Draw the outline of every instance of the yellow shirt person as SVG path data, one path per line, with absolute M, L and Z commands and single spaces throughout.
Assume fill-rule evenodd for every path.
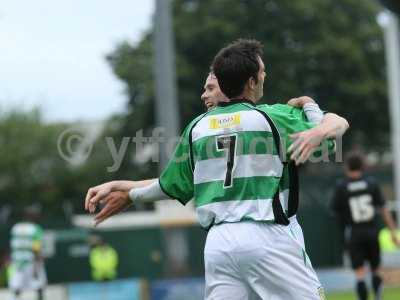
M 117 275 L 118 259 L 118 255 L 114 248 L 107 244 L 100 242 L 93 247 L 90 253 L 89 260 L 92 271 L 92 276 L 93 280 L 98 281 L 104 281 L 116 279 Z

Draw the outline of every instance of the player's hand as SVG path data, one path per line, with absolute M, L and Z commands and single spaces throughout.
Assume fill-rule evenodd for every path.
M 400 246 L 400 240 L 398 239 L 397 232 L 395 231 L 391 231 L 391 237 L 394 244 L 399 248 Z
M 320 145 L 324 138 L 324 136 L 320 130 L 316 127 L 314 128 L 290 135 L 290 138 L 294 140 L 291 146 L 289 147 L 288 152 L 291 153 L 291 159 L 295 161 L 296 165 L 303 163 L 311 156 L 316 148 Z
M 85 210 L 88 210 L 91 214 L 95 211 L 97 206 L 100 201 L 104 199 L 114 190 L 115 186 L 114 182 L 109 182 L 93 187 L 91 187 L 88 191 L 85 198 Z
M 111 192 L 107 197 L 100 201 L 101 203 L 105 205 L 98 214 L 94 217 L 95 225 L 96 226 L 110 217 L 123 211 L 131 205 L 132 205 L 132 201 L 129 197 L 129 192 L 115 191 L 117 192 Z
M 294 98 L 290 99 L 286 104 L 294 107 L 304 108 L 302 107 L 307 103 L 315 103 L 315 102 L 311 97 L 305 96 L 300 96 L 302 97 Z

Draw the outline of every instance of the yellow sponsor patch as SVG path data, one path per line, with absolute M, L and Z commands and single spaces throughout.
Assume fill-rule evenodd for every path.
M 210 129 L 219 129 L 232 127 L 236 125 L 239 125 L 241 122 L 240 114 L 231 114 L 229 115 L 211 117 L 209 121 L 209 125 Z

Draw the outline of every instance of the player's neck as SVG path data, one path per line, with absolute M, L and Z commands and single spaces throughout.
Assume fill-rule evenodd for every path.
M 360 171 L 349 171 L 348 170 L 347 175 L 350 179 L 360 179 L 363 175 L 364 174 Z
M 254 93 L 249 93 L 245 91 L 246 92 L 244 92 L 237 97 L 233 97 L 236 99 L 245 99 L 250 101 L 254 103 L 254 105 L 257 101 L 255 96 Z

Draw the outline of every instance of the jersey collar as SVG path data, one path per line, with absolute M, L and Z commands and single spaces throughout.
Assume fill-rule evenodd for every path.
M 255 106 L 255 103 L 248 99 L 242 98 L 233 98 L 235 99 L 230 99 L 229 102 L 222 102 L 218 103 L 218 106 L 225 107 L 231 105 L 242 103 L 247 103 L 253 106 Z

